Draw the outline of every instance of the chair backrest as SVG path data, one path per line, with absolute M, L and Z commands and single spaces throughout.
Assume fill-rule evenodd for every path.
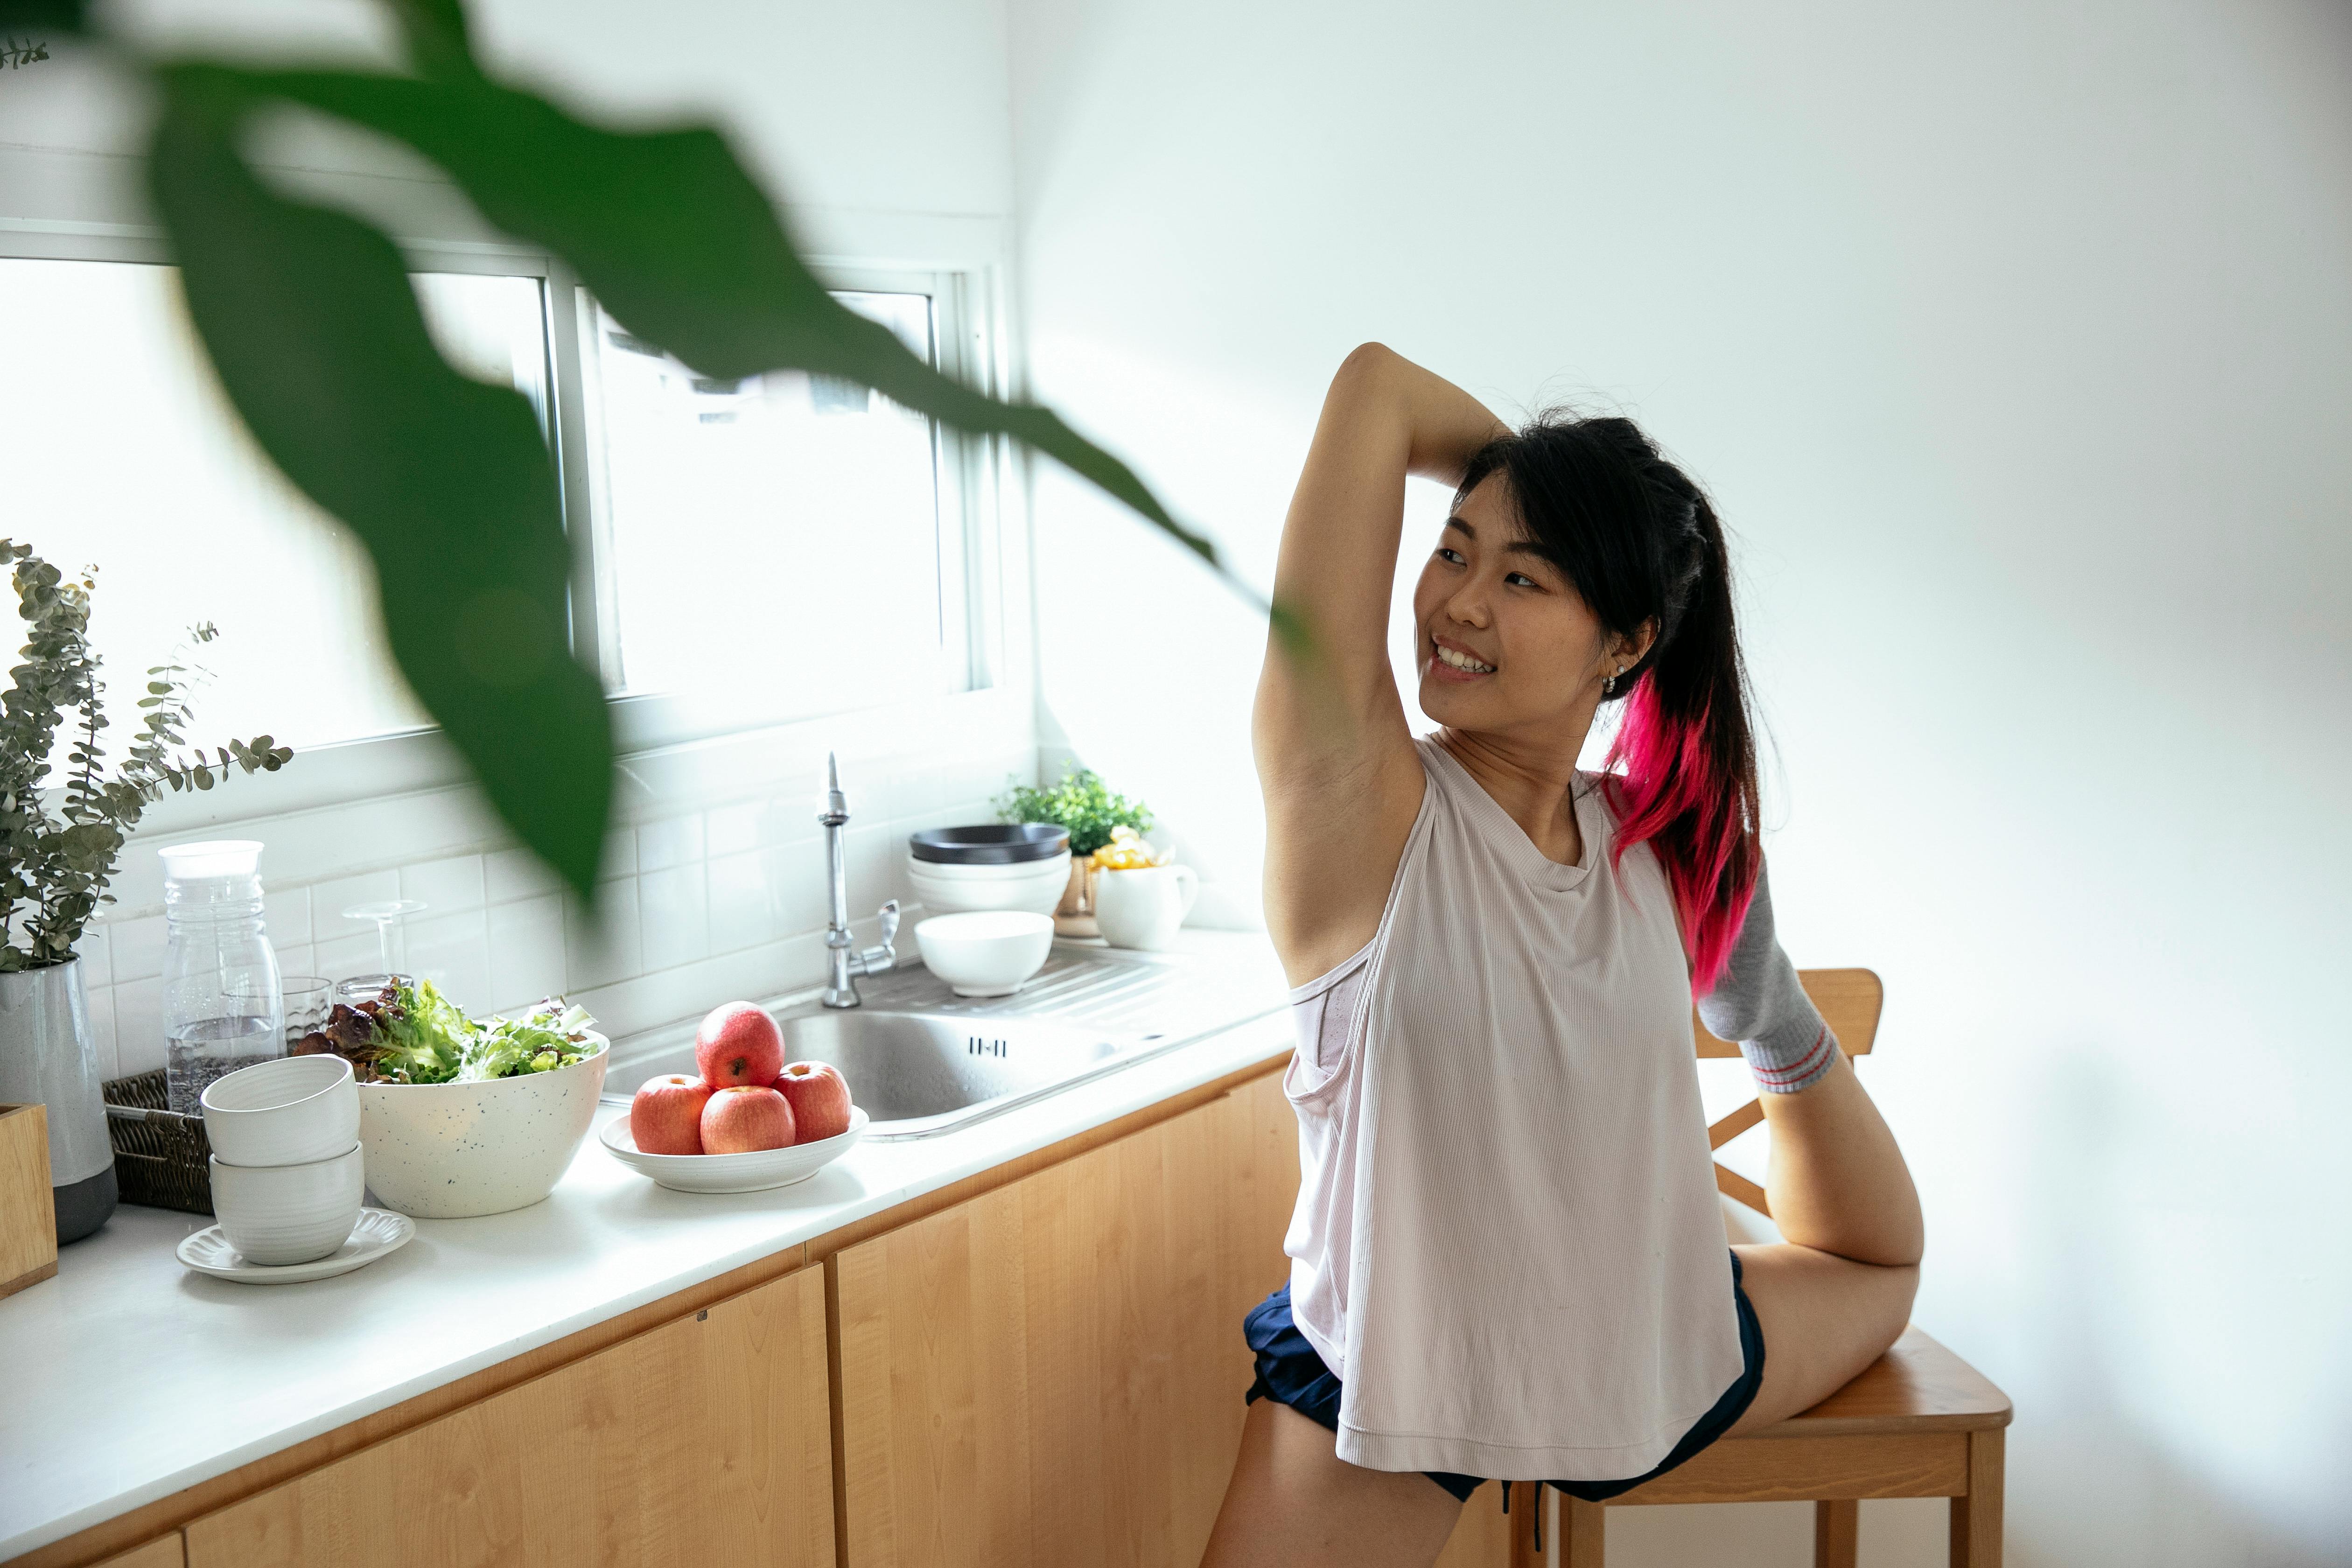
M 1849 1056 L 1859 1056 L 1871 1051 L 1883 1004 L 1884 985 L 1874 971 L 1861 968 L 1801 970 L 1799 975 L 1801 984 Z M 1694 1007 L 1692 1022 L 1698 1058 L 1727 1058 L 1739 1055 L 1737 1044 L 1721 1040 L 1706 1029 Z
M 1884 986 L 1874 971 L 1860 968 L 1800 970 L 1801 984 L 1849 1057 L 1867 1054 L 1872 1048 L 1883 1005 Z M 1762 1121 L 1764 1112 L 1759 1098 L 1751 1100 L 1709 1126 L 1710 1149 L 1718 1149 Z M 1714 1168 L 1718 1189 L 1727 1196 L 1769 1216 L 1766 1196 L 1760 1186 L 1717 1163 Z M 1694 1008 L 1692 1020 L 1696 1056 L 1703 1058 L 1739 1056 L 1738 1044 L 1720 1039 L 1706 1029 Z

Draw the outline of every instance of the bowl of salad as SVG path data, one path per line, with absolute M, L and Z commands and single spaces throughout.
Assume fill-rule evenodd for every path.
M 493 1215 L 536 1203 L 550 1194 L 586 1137 L 604 1085 L 609 1046 L 585 1010 L 551 997 L 513 1016 L 470 1019 L 426 980 L 395 981 L 373 998 L 336 1007 L 324 1026 L 297 1045 L 298 1052 L 331 1050 L 352 1060 L 357 1076 L 366 1184 L 382 1205 L 421 1219 Z

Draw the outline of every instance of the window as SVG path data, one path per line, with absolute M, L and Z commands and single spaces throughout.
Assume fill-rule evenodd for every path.
M 705 728 L 730 719 L 782 720 L 963 689 L 968 683 L 956 569 L 961 510 L 941 437 L 928 419 L 854 384 L 790 371 L 730 382 L 703 377 L 637 340 L 608 314 L 593 309 L 583 355 L 596 521 L 607 688 L 630 696 L 662 695 Z M 939 364 L 940 301 L 929 291 L 841 290 L 836 299 L 885 325 L 926 363 Z
M 566 509 L 588 563 L 574 591 L 582 648 L 627 712 L 624 739 L 669 740 L 965 689 L 972 684 L 964 580 L 967 467 L 930 422 L 855 386 L 791 372 L 719 384 L 650 351 L 562 278 L 437 268 L 413 275 L 428 323 L 444 353 L 467 374 L 516 387 L 550 429 L 581 429 L 583 461 L 561 463 Z M 91 633 L 118 709 L 110 740 L 124 740 L 144 669 L 173 656 L 192 622 L 212 620 L 224 635 L 200 656 L 215 678 L 197 698 L 198 732 L 208 738 L 268 732 L 301 750 L 415 731 L 429 723 L 394 673 L 376 619 L 373 574 L 363 551 L 262 458 L 218 390 L 184 316 L 172 268 L 138 261 L 0 258 L 9 348 L 0 359 L 0 441 L 8 501 L 0 529 L 66 571 L 99 568 Z M 952 276 L 913 273 L 836 294 L 935 364 L 951 366 L 958 331 Z M 577 357 L 550 350 L 576 331 Z

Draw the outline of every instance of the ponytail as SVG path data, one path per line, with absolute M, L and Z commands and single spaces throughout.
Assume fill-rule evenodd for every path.
M 1666 875 L 1692 963 L 1694 996 L 1706 995 L 1719 978 L 1746 917 L 1760 868 L 1758 779 L 1743 662 L 1737 640 L 1726 546 L 1719 522 L 1703 494 L 1694 498 L 1699 548 L 1688 599 L 1670 636 L 1664 627 L 1629 694 L 1605 763 L 1614 780 L 1618 825 L 1612 866 L 1633 846 L 1649 841 Z
M 1715 988 L 1745 919 L 1761 867 L 1758 779 L 1744 667 L 1736 633 L 1727 553 L 1721 527 L 1706 496 L 1631 420 L 1552 412 L 1475 454 L 1458 490 L 1463 498 L 1491 474 L 1505 477 L 1529 539 L 1566 574 L 1608 632 L 1628 636 L 1652 625 L 1655 634 L 1643 658 L 1613 688 L 1625 709 L 1605 763 L 1610 803 L 1617 820 L 1612 870 L 1629 848 L 1648 842 L 1665 875 L 1692 964 L 1695 997 Z

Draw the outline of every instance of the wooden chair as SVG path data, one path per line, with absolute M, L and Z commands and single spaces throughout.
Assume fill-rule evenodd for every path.
M 1544 1491 L 1557 1509 L 1540 1508 L 1537 1482 L 1513 1483 L 1509 1562 L 1517 1568 L 1544 1563 L 1549 1544 L 1562 1568 L 1602 1568 L 1604 1511 L 1611 1507 L 1696 1502 L 1815 1501 L 1815 1568 L 1855 1568 L 1859 1499 L 1941 1497 L 1950 1499 L 1950 1562 L 1954 1568 L 2000 1568 L 2001 1547 L 2004 1429 L 2012 1418 L 2011 1402 L 1992 1383 L 1914 1326 L 1885 1356 L 1830 1398 L 1795 1417 L 1716 1443 L 1665 1476 L 1601 1504 Z M 1871 1050 L 1883 1002 L 1883 985 L 1871 970 L 1801 971 L 1801 981 L 1850 1056 Z M 1717 1150 L 1763 1119 L 1761 1101 L 1752 1100 L 1710 1126 L 1710 1147 Z M 1723 1194 L 1769 1215 L 1764 1191 L 1718 1163 L 1714 1174 Z M 1698 1057 L 1737 1057 L 1738 1047 L 1709 1034 L 1693 1015 Z

